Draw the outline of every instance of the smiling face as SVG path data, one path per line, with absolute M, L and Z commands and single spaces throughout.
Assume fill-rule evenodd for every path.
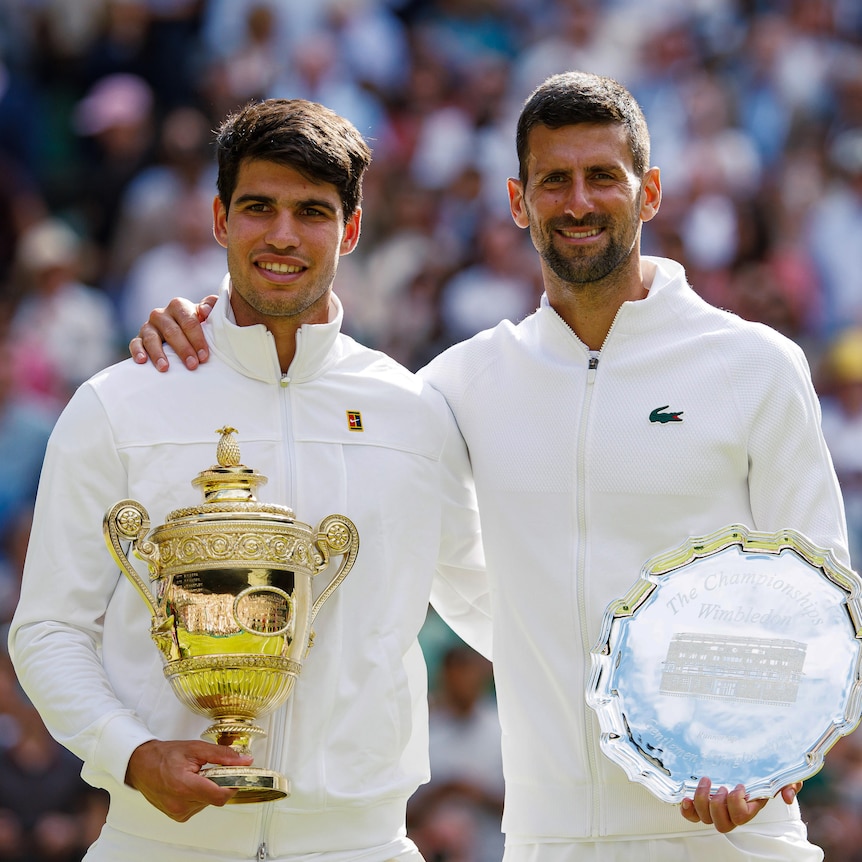
M 359 237 L 361 214 L 359 209 L 345 222 L 338 190 L 331 183 L 313 183 L 294 168 L 267 160 L 250 159 L 242 161 L 228 211 L 219 197 L 214 200 L 214 236 L 226 250 L 231 282 L 231 303 L 238 325 L 262 323 L 276 333 L 286 327 L 293 332 L 302 324 L 327 322 L 330 297 L 339 257 L 352 251 Z
M 621 124 L 578 123 L 554 129 L 539 124 L 529 132 L 526 182 L 509 179 L 509 196 L 513 218 L 520 227 L 529 228 L 532 240 L 541 258 L 548 291 L 611 282 L 618 284 L 639 274 L 639 244 L 641 224 L 655 215 L 660 201 L 660 187 L 657 168 L 648 170 L 642 180 L 634 172 L 632 156 L 625 129 Z

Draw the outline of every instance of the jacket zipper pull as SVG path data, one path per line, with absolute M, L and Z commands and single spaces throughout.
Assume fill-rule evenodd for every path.
M 590 356 L 588 366 L 589 370 L 596 370 L 598 365 L 598 360 L 599 362 L 598 356 Z
M 256 857 L 259 862 L 265 862 L 268 858 L 268 852 L 266 843 L 262 842 L 259 846 Z

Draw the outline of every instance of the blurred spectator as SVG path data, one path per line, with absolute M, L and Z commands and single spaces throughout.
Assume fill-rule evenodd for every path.
M 541 293 L 534 253 L 527 237 L 515 228 L 511 218 L 486 219 L 480 230 L 477 240 L 478 256 L 474 263 L 457 273 L 443 285 L 440 299 L 444 336 L 452 343 L 465 339 L 506 319 L 518 322 L 537 308 Z
M 0 859 L 4 862 L 79 862 L 90 844 L 95 840 L 107 814 L 107 794 L 87 785 L 80 776 L 81 762 L 50 737 L 40 717 L 19 687 L 6 651 L 6 637 L 20 585 L 30 528 L 32 505 L 31 500 L 22 504 L 13 520 L 4 519 L 0 531 L 0 541 L 4 561 L 0 573 Z M 28 445 L 11 447 L 32 468 Z M 15 459 L 8 459 L 13 467 Z
M 207 116 L 197 107 L 183 105 L 172 109 L 165 115 L 160 126 L 154 162 L 136 173 L 122 192 L 118 206 L 118 219 L 112 242 L 107 251 L 107 263 L 103 272 L 103 287 L 112 294 L 121 288 L 130 267 L 139 256 L 153 247 L 177 238 L 177 214 L 186 198 L 205 199 L 210 241 L 216 243 L 212 237 L 212 201 L 216 193 L 215 183 L 216 173 L 211 148 L 211 125 Z
M 819 382 L 822 406 L 822 427 L 843 492 L 848 523 L 851 559 L 857 562 L 862 559 L 862 325 L 843 330 L 830 344 L 825 355 Z
M 786 14 L 790 27 L 780 53 L 776 55 L 778 81 L 789 103 L 797 114 L 809 121 L 822 122 L 834 108 L 833 76 L 842 56 L 841 45 L 834 28 L 835 0 L 790 0 L 776 5 L 776 10 Z
M 113 306 L 103 292 L 79 281 L 79 273 L 83 264 L 82 242 L 71 228 L 59 219 L 48 218 L 29 228 L 19 241 L 17 267 L 20 280 L 21 297 L 11 320 L 10 335 L 15 353 L 15 366 L 19 385 L 26 391 L 52 399 L 62 406 L 77 386 L 94 373 L 119 359 L 119 341 Z
M 483 176 L 479 166 L 471 162 L 466 164 L 461 171 L 456 174 L 440 196 L 434 236 L 451 257 L 450 266 L 459 267 L 470 262 L 475 253 L 475 244 L 479 234 L 481 224 L 492 212 L 483 196 Z
M 139 256 L 130 269 L 119 298 L 123 328 L 122 338 L 125 342 L 138 333 L 142 321 L 148 317 L 151 309 L 165 305 L 175 296 L 181 295 L 194 300 L 208 294 L 223 278 L 227 271 L 225 251 L 214 239 L 212 231 L 212 195 L 190 192 L 175 203 L 171 220 L 174 230 L 174 239 L 151 248 Z
M 386 128 L 380 140 L 372 142 L 375 160 L 369 173 L 369 179 L 373 184 L 381 165 L 385 176 L 394 179 L 409 174 L 409 166 L 417 149 L 421 145 L 426 117 L 445 106 L 451 97 L 455 84 L 451 73 L 433 53 L 420 50 L 413 52 L 410 65 L 404 72 L 397 86 L 387 94 L 386 107 L 388 115 Z M 368 214 L 376 218 L 374 211 Z
M 20 390 L 12 346 L 5 331 L 0 331 L 0 451 L 6 453 L 3 481 L 0 485 L 0 623 L 10 621 L 17 595 L 17 586 L 14 582 L 16 566 L 23 567 L 23 554 L 19 559 L 14 555 L 20 550 L 15 542 L 21 527 L 22 520 L 32 507 L 47 443 L 58 412 L 42 401 Z
M 802 343 L 805 339 L 805 327 L 806 313 L 813 298 L 795 289 L 810 287 L 810 282 L 797 285 L 792 272 L 787 271 L 780 260 L 757 260 L 741 265 L 730 274 L 722 301 L 717 303 L 748 320 L 763 322 L 790 338 Z
M 240 26 L 240 40 L 227 56 L 217 56 L 213 58 L 205 74 L 206 90 L 209 97 L 213 102 L 213 112 L 221 117 L 235 106 L 251 99 L 265 98 L 287 59 L 288 54 L 281 39 L 278 24 L 278 12 L 271 3 L 261 2 L 246 7 L 245 17 Z
M 308 36 L 304 42 L 294 47 L 287 62 L 282 65 L 281 72 L 266 95 L 290 98 L 300 97 L 323 103 L 351 121 L 364 136 L 373 142 L 380 137 L 385 126 L 385 112 L 376 94 L 354 78 L 346 63 L 335 35 L 327 30 L 320 30 Z
M 513 85 L 520 99 L 525 100 L 536 85 L 549 76 L 565 69 L 584 69 L 621 80 L 627 79 L 631 68 L 632 45 L 631 40 L 632 30 L 624 26 L 624 22 L 619 14 L 608 10 L 600 0 L 560 0 L 552 5 L 547 20 L 542 23 L 541 36 L 519 53 L 514 62 Z
M 835 139 L 829 151 L 834 173 L 823 198 L 813 205 L 808 217 L 807 234 L 810 253 L 815 263 L 822 287 L 825 310 L 825 335 L 833 334 L 840 327 L 850 324 L 862 324 L 862 127 L 844 132 Z
M 31 84 L 31 82 L 3 60 L 3 54 L 0 50 L 0 150 L 20 165 L 29 173 L 35 175 L 39 169 L 40 135 L 41 129 L 38 120 L 40 115 L 41 95 Z
M 734 76 L 738 82 L 738 100 L 741 123 L 755 145 L 762 160 L 768 166 L 773 166 L 780 160 L 788 142 L 796 116 L 796 105 L 781 80 L 780 67 L 792 33 L 792 27 L 783 14 L 767 13 L 754 20 L 746 36 L 745 50 L 741 54 Z
M 446 66 L 459 75 L 470 69 L 476 62 L 484 60 L 487 55 L 500 56 L 510 59 L 517 55 L 519 43 L 518 30 L 519 21 L 506 12 L 506 0 L 436 0 L 436 2 L 421 5 L 413 23 L 413 32 L 426 51 L 432 51 L 438 55 Z
M 81 52 L 85 80 L 88 85 L 106 77 L 122 74 L 136 76 L 147 82 L 162 110 L 168 110 L 178 105 L 188 103 L 195 95 L 202 52 L 197 37 L 200 26 L 202 0 L 83 0 L 84 9 L 96 3 L 102 7 L 95 19 L 98 27 L 86 50 Z M 69 4 L 59 0 L 52 0 L 57 5 L 67 9 L 82 3 Z
M 379 95 L 392 90 L 398 86 L 411 62 L 407 31 L 402 21 L 387 4 L 374 0 L 329 0 L 325 23 L 321 25 L 331 31 L 338 44 L 338 51 L 349 72 L 359 85 Z
M 696 31 L 683 19 L 675 17 L 666 20 L 656 17 L 657 23 L 645 32 L 639 45 L 639 68 L 632 76 L 631 91 L 640 103 L 649 125 L 651 137 L 651 162 L 661 168 L 663 201 L 686 192 L 689 179 L 682 153 L 688 138 L 689 124 L 686 86 L 691 77 L 701 70 Z
M 89 787 L 80 777 L 81 762 L 50 737 L 39 716 L 20 691 L 7 655 L 2 651 L 0 659 L 0 726 L 3 735 L 0 744 L 0 858 L 6 862 L 79 862 L 87 848 L 96 838 L 107 813 L 107 799 L 104 793 Z
M 833 136 L 845 130 L 862 128 L 862 38 L 854 46 L 844 45 L 836 48 L 837 59 L 832 72 L 834 107 L 828 129 Z
M 440 294 L 448 269 L 432 262 L 416 273 L 407 285 L 405 290 L 394 297 L 390 311 L 390 330 L 382 341 L 381 348 L 414 372 L 418 370 L 451 343 L 444 333 L 440 310 Z
M 505 181 L 516 168 L 513 146 L 514 124 L 519 106 L 512 101 L 510 86 L 510 66 L 504 57 L 489 52 L 479 58 L 456 79 L 448 73 L 443 78 L 433 65 L 418 68 L 414 84 L 423 85 L 423 75 L 439 77 L 438 85 L 428 87 L 422 95 L 432 97 L 425 102 L 420 123 L 415 127 L 416 139 L 407 163 L 411 175 L 417 183 L 427 188 L 444 192 L 471 168 L 479 171 L 483 186 L 480 196 L 491 209 L 508 215 Z
M 513 149 L 514 131 L 522 103 L 514 98 L 511 76 L 511 66 L 503 57 L 489 56 L 477 63 L 461 84 L 459 99 L 472 125 L 472 138 L 471 151 L 461 168 L 451 179 L 456 183 L 461 176 L 472 168 L 477 169 L 481 178 L 480 201 L 484 209 L 493 216 L 511 220 L 508 197 L 505 192 L 507 179 L 517 172 L 517 161 Z M 453 188 L 451 181 L 443 191 L 445 199 Z M 469 240 L 476 240 L 475 230 Z
M 109 249 L 113 240 L 121 200 L 126 187 L 151 161 L 153 156 L 155 104 L 152 89 L 144 79 L 130 74 L 118 73 L 99 79 L 76 107 L 74 114 L 74 127 L 85 143 L 85 162 L 77 197 L 76 208 L 84 222 L 88 236 L 94 240 L 101 251 Z
M 20 596 L 21 580 L 32 521 L 33 501 L 32 497 L 10 510 L 3 523 L 0 535 L 0 640 L 4 645 L 1 651 L 5 650 L 7 627 L 12 618 Z
M 148 35 L 146 53 L 150 60 L 144 76 L 152 86 L 161 109 L 165 111 L 194 101 L 198 95 L 201 67 L 204 53 L 200 41 L 203 10 L 206 5 L 205 0 L 144 0 L 149 12 Z
M 501 823 L 503 800 L 503 780 L 500 741 L 501 732 L 493 693 L 491 663 L 462 643 L 448 648 L 440 664 L 436 688 L 430 699 L 429 723 L 431 782 L 418 790 L 408 806 L 408 827 L 425 859 L 449 862 L 500 862 L 503 850 Z
M 150 51 L 149 35 L 152 18 L 150 10 L 145 0 L 104 0 L 102 14 L 98 17 L 99 28 L 85 54 L 85 75 L 90 83 L 118 74 L 135 76 L 146 80 L 155 61 Z
M 15 260 L 17 245 L 21 235 L 25 230 L 47 215 L 47 208 L 41 191 L 34 177 L 30 176 L 24 167 L 0 151 L 0 299 L 7 301 L 13 296 L 9 281 Z
M 447 252 L 435 243 L 433 233 L 436 221 L 436 199 L 434 194 L 407 180 L 384 190 L 386 215 L 378 221 L 376 242 L 370 253 L 360 258 L 365 267 L 365 278 L 350 291 L 344 291 L 340 269 L 337 291 L 345 306 L 345 319 L 351 321 L 351 331 L 363 342 L 383 349 L 394 333 L 392 317 L 398 297 L 404 294 L 413 280 L 434 260 Z
M 757 227 L 755 223 L 742 224 L 741 217 L 750 211 L 751 201 L 760 182 L 761 168 L 758 152 L 750 139 L 737 125 L 731 97 L 718 76 L 705 72 L 694 72 L 677 88 L 686 116 L 683 138 L 678 143 L 676 170 L 680 172 L 673 194 L 677 197 L 679 231 L 692 284 L 706 297 L 718 290 L 740 259 L 740 253 L 745 241 L 743 230 Z
M 223 59 L 235 53 L 246 39 L 244 23 L 248 21 L 250 8 L 266 5 L 273 11 L 276 28 L 276 40 L 284 52 L 289 52 L 297 45 L 303 43 L 310 34 L 318 30 L 332 0 L 318 0 L 314 4 L 303 0 L 209 0 L 203 4 L 201 37 L 202 46 L 209 57 Z
M 806 820 L 810 839 L 824 850 L 826 862 L 859 862 L 862 857 L 862 736 L 858 732 L 840 738 L 826 756 L 824 769 L 806 782 L 804 791 Z

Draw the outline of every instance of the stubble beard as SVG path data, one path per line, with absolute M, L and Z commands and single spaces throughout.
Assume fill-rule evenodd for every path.
M 575 222 L 569 219 L 564 223 L 552 223 L 545 226 L 537 225 L 533 231 L 534 243 L 545 264 L 562 282 L 572 285 L 586 285 L 603 281 L 613 274 L 631 256 L 636 240 L 640 221 L 637 217 L 630 225 L 631 236 L 622 237 L 590 218 Z M 607 231 L 607 245 L 601 250 L 582 253 L 576 249 L 568 248 L 564 251 L 555 242 L 556 231 L 603 226 Z
M 263 323 L 267 319 L 301 319 L 313 307 L 325 301 L 328 307 L 329 299 L 329 291 L 335 275 L 336 263 L 332 268 L 328 268 L 316 278 L 314 283 L 301 288 L 286 288 L 280 291 L 275 288 L 261 289 L 251 278 L 241 275 L 231 277 L 232 292 L 239 295 L 243 303 L 259 317 Z M 233 271 L 243 273 L 238 265 Z

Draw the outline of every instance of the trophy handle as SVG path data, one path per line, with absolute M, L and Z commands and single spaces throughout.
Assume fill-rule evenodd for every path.
M 330 582 L 313 604 L 309 622 L 313 622 L 320 608 L 345 578 L 354 564 L 359 549 L 359 538 L 357 529 L 351 520 L 344 516 L 333 514 L 323 519 L 318 526 L 315 544 L 322 554 L 322 560 L 318 568 L 318 572 L 328 565 L 331 553 L 344 555 L 341 564 Z
M 108 549 L 121 570 L 131 582 L 149 608 L 153 619 L 154 627 L 165 621 L 165 617 L 154 601 L 150 589 L 131 564 L 121 545 L 121 539 L 130 541 L 133 548 L 137 548 L 149 530 L 149 514 L 137 501 L 126 499 L 115 504 L 105 515 L 103 521 L 103 532 Z M 145 547 L 152 543 L 144 543 L 144 550 L 151 550 Z

